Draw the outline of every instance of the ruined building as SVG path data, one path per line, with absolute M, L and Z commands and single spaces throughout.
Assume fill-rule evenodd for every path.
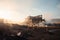
M 37 15 L 39 16 L 28 16 L 25 20 L 26 25 L 34 27 L 36 26 L 39 27 L 44 26 L 45 21 L 46 20 L 42 18 L 42 15 Z

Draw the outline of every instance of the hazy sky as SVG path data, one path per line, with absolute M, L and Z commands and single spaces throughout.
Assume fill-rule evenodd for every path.
M 33 16 L 36 15 L 41 15 L 42 14 L 44 18 L 48 19 L 55 18 L 60 18 L 60 0 L 0 0 L 0 17 L 4 17 L 3 18 L 5 17 L 7 20 L 7 18 L 12 19 L 16 21 L 18 20 L 19 22 L 21 18 L 22 19 L 26 17 L 26 16 L 33 15 Z M 2 16 L 2 14 L 3 14 L 3 15 Z

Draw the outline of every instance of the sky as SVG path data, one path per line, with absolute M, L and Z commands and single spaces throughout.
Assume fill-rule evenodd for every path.
M 60 0 L 0 0 L 0 18 L 11 19 L 9 20 L 18 21 L 22 20 L 20 21 L 24 20 L 25 17 L 30 16 L 43 15 L 44 18 L 48 20 L 49 19 L 56 18 L 60 18 Z

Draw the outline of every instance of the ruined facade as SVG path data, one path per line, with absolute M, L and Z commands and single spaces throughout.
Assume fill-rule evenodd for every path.
M 32 27 L 37 26 L 42 26 L 44 24 L 45 20 L 45 19 L 42 18 L 42 15 L 37 15 L 39 16 L 29 16 L 25 19 L 25 23 L 29 26 L 34 26 Z

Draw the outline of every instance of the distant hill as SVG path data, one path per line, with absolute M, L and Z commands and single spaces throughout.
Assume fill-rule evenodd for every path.
M 60 24 L 60 19 L 52 19 L 51 22 L 54 23 Z

